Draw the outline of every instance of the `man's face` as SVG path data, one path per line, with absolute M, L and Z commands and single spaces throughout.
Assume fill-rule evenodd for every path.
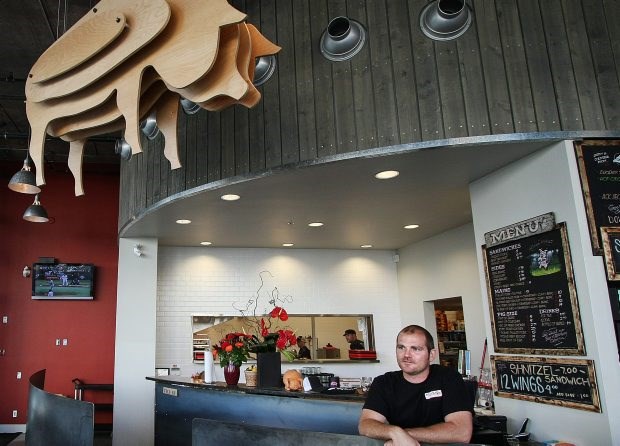
M 422 375 L 422 378 L 428 372 L 430 364 L 434 359 L 437 351 L 434 349 L 429 352 L 426 345 L 426 339 L 423 333 L 416 332 L 415 334 L 407 333 L 402 333 L 398 336 L 396 350 L 397 363 L 405 375 L 413 378 Z
M 346 341 L 349 343 L 356 339 L 356 335 L 354 334 L 346 334 L 345 337 Z

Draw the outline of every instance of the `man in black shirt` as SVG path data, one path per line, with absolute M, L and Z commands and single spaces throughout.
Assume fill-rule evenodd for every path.
M 389 372 L 376 378 L 373 382 L 360 417 L 359 426 L 359 434 L 378 439 L 387 440 L 386 444 L 419 446 L 420 442 L 434 443 L 469 442 L 472 434 L 472 403 L 462 378 L 456 371 L 439 365 L 430 365 L 437 353 L 432 336 L 425 328 L 415 325 L 411 325 L 402 329 L 397 336 L 396 351 L 397 362 L 401 371 Z
M 351 350 L 364 350 L 364 345 L 363 341 L 357 339 L 357 333 L 355 330 L 351 329 L 346 329 L 343 335 L 350 345 L 349 348 Z
M 306 341 L 305 340 L 302 336 L 298 336 L 297 339 L 297 345 L 299 346 L 299 350 L 297 354 L 297 359 L 311 359 L 311 353 L 309 349 L 306 345 Z

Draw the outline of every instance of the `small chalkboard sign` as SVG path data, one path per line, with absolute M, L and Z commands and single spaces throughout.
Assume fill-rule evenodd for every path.
M 610 281 L 620 281 L 620 227 L 603 227 L 601 230 L 601 237 L 603 244 L 603 248 L 608 279 Z
M 512 398 L 597 412 L 601 412 L 594 365 L 593 360 L 535 357 L 491 356 L 491 362 L 495 395 L 502 397 Z
M 603 250 L 599 233 L 599 229 L 603 227 L 620 225 L 620 140 L 585 140 L 575 143 L 575 148 L 589 228 L 593 251 L 594 255 L 603 255 Z
M 585 350 L 566 228 L 565 223 L 560 223 L 554 229 L 492 246 L 483 246 L 483 252 L 495 351 L 501 353 L 544 354 L 551 355 L 584 355 Z

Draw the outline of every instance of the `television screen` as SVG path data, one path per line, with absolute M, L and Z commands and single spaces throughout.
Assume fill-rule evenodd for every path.
M 47 264 L 41 263 L 35 263 L 32 269 L 32 299 L 46 300 L 61 299 L 72 300 L 70 299 L 83 300 L 93 299 L 94 283 L 94 265 L 90 264 L 66 263 Z

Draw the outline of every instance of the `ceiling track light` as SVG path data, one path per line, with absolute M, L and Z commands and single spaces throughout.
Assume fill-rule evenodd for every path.
M 27 221 L 39 223 L 49 222 L 49 218 L 46 210 L 41 204 L 39 200 L 39 196 L 40 195 L 36 194 L 33 204 L 29 206 L 26 210 L 23 215 L 23 219 Z
M 269 80 L 275 72 L 277 64 L 275 55 L 269 55 L 267 56 L 262 56 L 256 59 L 255 69 L 254 73 L 253 82 L 254 86 L 259 86 L 263 84 Z
M 126 141 L 124 138 L 121 138 L 116 140 L 115 145 L 115 153 L 119 155 L 120 155 L 121 159 L 125 160 L 126 161 L 130 160 L 132 155 L 132 151 L 131 147 Z
M 187 99 L 181 97 L 180 102 L 180 103 L 186 115 L 193 115 L 197 113 L 201 108 L 199 105 Z
M 419 23 L 422 32 L 431 39 L 441 41 L 456 39 L 467 31 L 472 22 L 472 14 L 470 9 L 464 0 L 435 0 L 424 7 L 420 15 Z
M 28 152 L 24 161 L 22 169 L 13 175 L 8 184 L 9 189 L 19 193 L 36 194 L 41 193 L 41 188 L 36 185 L 36 177 L 30 166 L 30 158 Z
M 145 136 L 150 140 L 154 140 L 159 134 L 160 130 L 157 125 L 156 118 L 156 112 L 152 111 L 145 120 L 140 123 L 140 129 Z
M 364 46 L 366 39 L 366 32 L 363 26 L 359 23 L 344 16 L 334 18 L 330 21 L 320 40 L 320 51 L 325 58 L 332 61 L 344 61 L 349 59 L 356 55 Z

